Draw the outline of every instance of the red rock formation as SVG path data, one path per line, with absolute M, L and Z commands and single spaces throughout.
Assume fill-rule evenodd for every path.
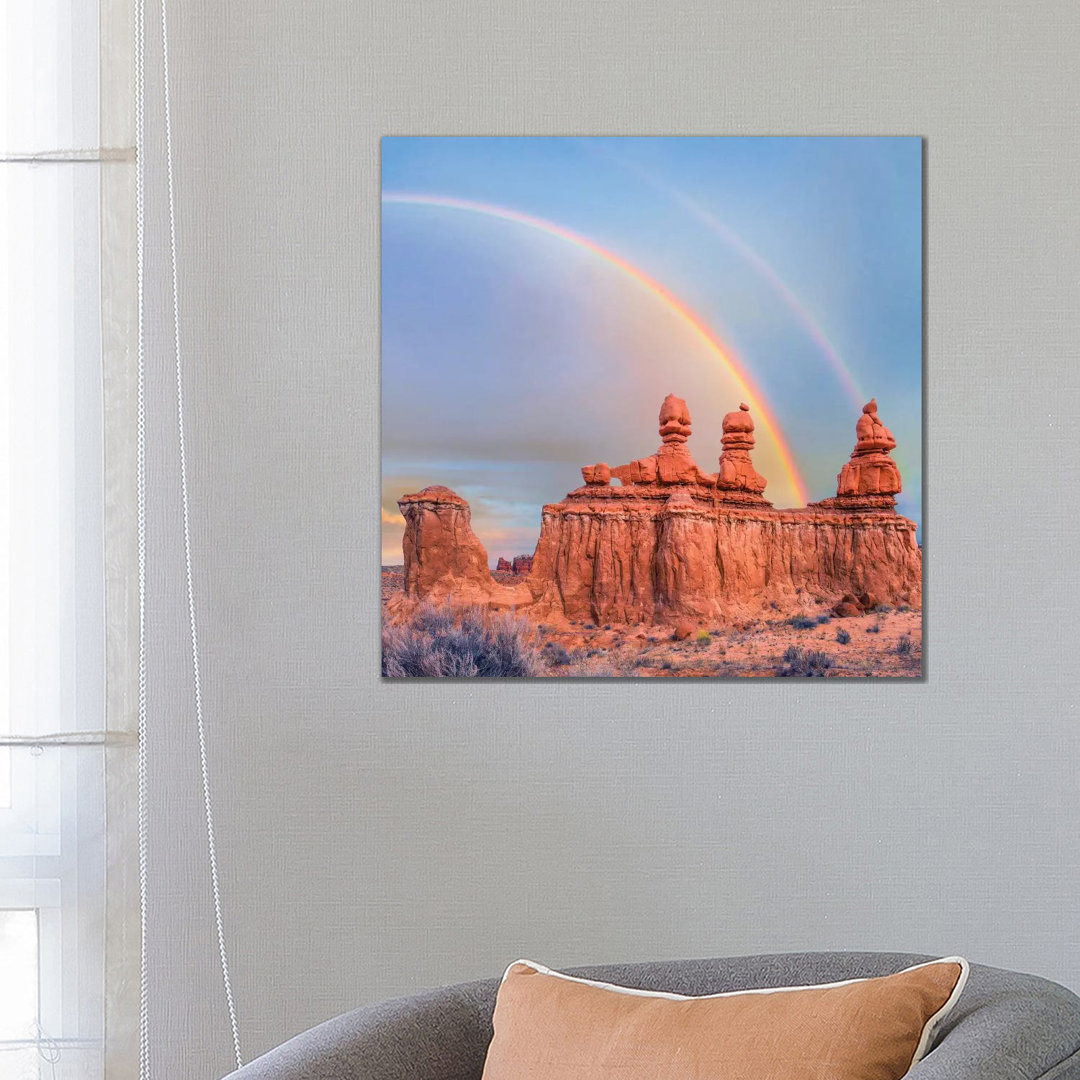
M 663 443 L 655 455 L 610 469 L 605 465 L 586 467 L 592 472 L 593 479 L 582 469 L 587 485 L 601 484 L 604 471 L 620 480 L 624 486 L 640 484 L 681 484 L 692 483 L 714 485 L 716 478 L 700 470 L 685 444 L 691 433 L 691 422 L 686 402 L 669 393 L 662 404 L 659 416 L 659 431 Z
M 839 617 L 855 617 L 874 610 L 880 605 L 877 597 L 871 593 L 863 593 L 858 596 L 847 592 L 832 609 L 834 614 Z
M 496 572 L 513 572 L 513 567 L 510 561 L 501 556 L 497 561 Z
M 725 493 L 725 501 L 732 501 L 730 493 L 739 493 L 743 495 L 742 501 L 766 505 L 770 505 L 760 498 L 766 486 L 766 480 L 754 469 L 750 457 L 750 451 L 755 446 L 754 423 L 747 404 L 741 403 L 738 411 L 727 414 L 723 420 L 722 452 L 719 461 L 717 487 Z
M 487 552 L 471 528 L 471 512 L 468 502 L 446 487 L 434 484 L 415 494 L 405 495 L 397 502 L 407 524 L 403 540 L 404 563 L 404 593 L 411 600 L 423 599 L 438 603 L 449 600 L 459 604 L 479 603 L 505 607 L 531 602 L 532 598 L 524 585 L 507 586 L 494 581 L 489 570 Z
M 776 510 L 760 496 L 766 483 L 752 467 L 753 423 L 745 406 L 726 417 L 719 477 L 702 473 L 685 448 L 691 425 L 684 401 L 669 395 L 660 413 L 661 448 L 654 456 L 610 470 L 623 485 L 606 483 L 606 464 L 583 468 L 584 485 L 542 511 L 541 535 L 527 580 L 512 586 L 499 585 L 488 572 L 486 553 L 470 527 L 468 503 L 444 487 L 427 488 L 398 502 L 405 517 L 405 589 L 409 597 L 526 607 L 538 618 L 644 623 L 742 619 L 772 607 L 794 611 L 811 603 L 831 605 L 858 593 L 860 608 L 877 601 L 921 605 L 921 556 L 914 522 L 896 514 L 892 494 L 899 489 L 899 474 L 887 451 L 896 445 L 870 402 L 858 424 L 859 443 L 852 458 L 862 493 L 843 495 L 802 509 Z
M 896 440 L 877 415 L 876 398 L 864 406 L 856 427 L 857 442 L 850 459 L 838 475 L 837 496 L 815 505 L 836 509 L 890 508 L 895 506 L 894 496 L 902 490 L 899 469 L 888 453 L 896 446 Z
M 516 575 L 521 576 L 528 575 L 532 571 L 534 555 L 523 554 L 514 557 L 511 566 L 512 572 Z
M 775 602 L 781 610 L 797 610 L 811 603 L 830 604 L 845 593 L 870 591 L 892 603 L 921 604 L 921 553 L 915 538 L 915 523 L 892 512 L 868 511 L 863 513 L 728 507 L 681 491 L 662 502 L 613 488 L 608 499 L 571 495 L 561 503 L 545 506 L 540 540 L 529 585 L 537 600 L 533 609 L 539 617 L 585 618 L 602 622 L 670 622 L 682 617 L 728 621 L 758 614 Z
M 611 473 L 610 467 L 605 463 L 601 463 L 594 465 L 581 467 L 583 479 L 586 485 L 592 485 L 603 486 L 610 483 Z

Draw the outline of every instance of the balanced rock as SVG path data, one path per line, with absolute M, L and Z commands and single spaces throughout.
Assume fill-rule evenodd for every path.
M 895 506 L 895 495 L 901 492 L 902 487 L 899 469 L 888 453 L 896 446 L 896 439 L 878 416 L 876 399 L 872 399 L 864 406 L 856 426 L 856 444 L 849 460 L 837 476 L 837 496 L 814 505 L 837 509 L 888 509 Z
M 587 466 L 582 466 L 581 471 L 585 485 L 605 486 L 610 483 L 611 475 L 610 467 L 605 463 L 598 463 L 598 464 Z
M 716 478 L 700 470 L 685 444 L 691 433 L 691 420 L 686 402 L 670 393 L 663 401 L 659 415 L 659 431 L 663 443 L 655 455 L 610 469 L 610 475 L 620 480 L 623 485 L 662 484 L 714 484 Z
M 723 435 L 721 440 L 723 448 L 719 461 L 719 471 L 717 479 L 717 488 L 726 493 L 741 493 L 753 497 L 760 497 L 768 483 L 753 467 L 749 453 L 755 445 L 754 424 L 747 403 L 741 403 L 738 411 L 731 412 L 724 417 L 722 424 Z

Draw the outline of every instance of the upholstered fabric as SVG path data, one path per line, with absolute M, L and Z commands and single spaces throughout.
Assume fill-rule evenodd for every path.
M 439 989 L 355 1010 L 301 1034 L 230 1076 L 230 1080 L 480 1080 L 492 1031 L 491 1021 L 499 979 L 493 979 Z M 942 1026 L 929 1055 L 911 1069 L 908 1080 L 1080 1080 L 1080 999 L 1061 986 L 1040 978 L 972 964 L 966 989 Z M 891 974 L 934 957 L 905 954 L 869 953 L 807 953 L 617 965 L 572 970 L 573 974 L 623 986 L 688 995 L 701 995 L 782 985 L 806 985 Z
M 932 1032 L 960 998 L 968 965 L 956 957 L 910 967 L 891 975 L 801 987 L 781 987 L 698 996 L 688 996 L 626 988 L 556 972 L 526 960 L 511 965 L 500 984 L 494 1012 L 494 1037 L 487 1056 L 482 1080 L 684 1080 L 688 1077 L 730 1080 L 898 1080 L 929 1051 Z

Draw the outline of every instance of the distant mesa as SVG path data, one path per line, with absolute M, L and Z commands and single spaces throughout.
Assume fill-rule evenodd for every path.
M 496 566 L 496 572 L 512 574 L 518 576 L 524 576 L 531 572 L 533 560 L 533 555 L 523 554 L 514 557 L 512 561 L 500 556 Z
M 723 417 L 717 474 L 703 472 L 686 446 L 693 430 L 686 402 L 672 394 L 664 398 L 659 415 L 660 446 L 654 454 L 613 468 L 604 462 L 582 467 L 583 485 L 542 510 L 540 536 L 534 555 L 499 560 L 497 569 L 521 579 L 497 582 L 489 572 L 486 551 L 472 530 L 468 503 L 448 488 L 433 485 L 398 501 L 405 522 L 405 600 L 449 601 L 521 609 L 542 620 L 583 619 L 605 622 L 679 624 L 689 619 L 741 619 L 766 610 L 797 611 L 812 604 L 849 605 L 852 597 L 921 607 L 921 555 L 914 522 L 896 513 L 894 496 L 902 490 L 899 470 L 889 454 L 897 442 L 878 416 L 876 401 L 868 402 L 857 422 L 855 449 L 839 474 L 836 496 L 803 508 L 777 509 L 763 497 L 767 482 L 753 467 L 754 420 L 746 403 Z

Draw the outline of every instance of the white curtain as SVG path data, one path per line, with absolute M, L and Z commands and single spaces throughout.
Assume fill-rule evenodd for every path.
M 106 977 L 106 754 L 122 754 L 118 775 L 130 770 L 131 751 L 106 732 L 105 446 L 103 439 L 103 343 L 116 355 L 117 329 L 102 326 L 103 218 L 117 213 L 106 204 L 122 190 L 102 170 L 126 167 L 103 147 L 99 79 L 103 13 L 97 0 L 8 0 L 0 17 L 4 59 L 0 180 L 0 345 L 4 359 L 0 390 L 0 681 L 0 1067 L 0 1078 L 91 1078 L 104 1076 Z M 115 953 L 113 978 L 132 961 Z M 112 575 L 128 576 L 122 556 Z M 131 815 L 115 815 L 118 828 Z

